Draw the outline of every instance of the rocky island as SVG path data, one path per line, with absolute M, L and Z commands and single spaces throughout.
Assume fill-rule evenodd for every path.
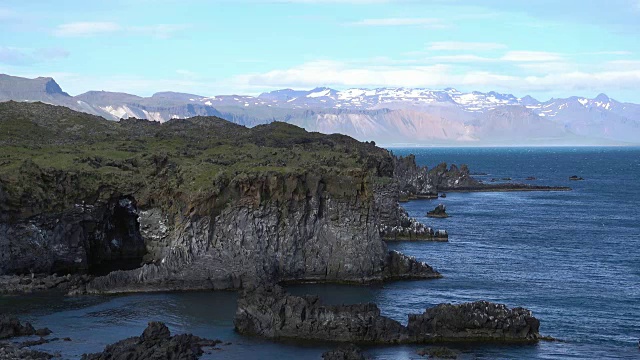
M 528 310 L 520 308 L 509 309 L 504 305 L 482 301 L 457 305 L 443 304 L 425 310 L 424 314 L 409 314 L 407 327 L 381 314 L 376 304 L 332 305 L 323 305 L 317 296 L 294 296 L 287 293 L 279 286 L 267 288 L 245 289 L 241 294 L 234 323 L 236 330 L 242 334 L 258 336 L 274 339 L 295 339 L 377 344 L 464 342 L 493 341 L 504 343 L 533 343 L 540 339 L 539 322 Z
M 446 208 L 444 204 L 439 204 L 434 210 L 430 211 L 427 213 L 427 217 L 436 218 L 448 218 L 449 216 L 446 212 Z

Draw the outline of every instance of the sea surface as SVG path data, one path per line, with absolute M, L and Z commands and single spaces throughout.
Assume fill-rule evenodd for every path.
M 384 314 L 405 323 L 408 313 L 422 312 L 426 308 L 442 302 L 458 303 L 482 299 L 531 309 L 541 322 L 541 333 L 563 340 L 523 346 L 474 345 L 451 345 L 466 359 L 638 359 L 640 331 L 640 148 L 557 147 L 553 148 L 428 148 L 392 149 L 396 155 L 416 154 L 417 163 L 431 167 L 441 162 L 470 165 L 472 172 L 488 174 L 477 177 L 485 181 L 510 177 L 513 181 L 544 185 L 571 186 L 571 192 L 450 193 L 445 199 L 414 201 L 404 204 L 410 215 L 437 229 L 445 229 L 450 233 L 449 243 L 410 242 L 396 243 L 388 246 L 429 263 L 445 275 L 441 280 L 407 281 L 372 286 L 309 285 L 289 287 L 296 294 L 317 293 L 328 303 L 376 302 Z M 231 292 L 193 292 L 74 297 L 48 294 L 26 297 L 0 297 L 0 313 L 13 313 L 40 326 L 47 326 L 59 337 L 72 337 L 72 342 L 54 342 L 36 348 L 60 352 L 65 359 L 76 359 L 83 353 L 101 351 L 106 344 L 141 333 L 149 320 L 165 321 L 173 332 L 187 332 L 232 343 L 205 355 L 202 359 L 319 359 L 322 352 L 334 346 L 327 344 L 276 343 L 239 336 L 232 331 L 237 294 Z M 366 347 L 367 354 L 375 359 L 421 359 L 416 353 L 418 346 Z M 449 219 L 428 219 L 423 216 L 439 203 L 446 204 Z M 584 181 L 568 181 L 571 175 L 583 176 Z M 525 181 L 528 176 L 537 177 L 536 181 Z

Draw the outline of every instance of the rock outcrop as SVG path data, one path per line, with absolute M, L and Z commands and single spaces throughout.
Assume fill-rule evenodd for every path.
M 366 359 L 361 349 L 353 344 L 348 344 L 350 345 L 343 346 L 337 349 L 325 352 L 322 355 L 323 360 L 364 360 Z
M 59 358 L 59 356 L 40 351 L 27 349 L 16 345 L 11 343 L 0 343 L 0 359 L 5 360 L 48 360 L 54 358 Z
M 38 104 L 0 103 L 0 129 L 19 120 L 21 126 L 39 133 L 37 137 L 28 131 L 7 138 L 0 136 L 0 149 L 8 146 L 6 162 L 17 165 L 14 171 L 0 171 L 0 275 L 63 274 L 88 274 L 96 278 L 74 287 L 73 293 L 110 293 L 136 291 L 207 289 L 234 289 L 253 284 L 287 281 L 326 281 L 355 282 L 382 281 L 390 274 L 397 278 L 397 269 L 386 269 L 388 252 L 379 234 L 381 211 L 375 200 L 375 184 L 393 182 L 393 156 L 386 150 L 342 136 L 308 133 L 294 126 L 278 123 L 248 129 L 216 118 L 198 118 L 170 121 L 162 125 L 131 119 L 117 123 L 100 121 L 93 117 L 61 108 Z M 52 165 L 10 150 L 16 147 L 37 148 L 43 139 L 61 161 Z
M 13 318 L 2 316 L 0 318 L 0 339 L 6 339 L 16 337 L 36 335 L 43 336 L 47 336 L 52 332 L 46 328 L 36 330 L 28 321 L 23 324 L 17 318 Z
M 429 359 L 457 359 L 459 354 L 455 351 L 445 347 L 432 347 L 418 350 L 417 354 L 421 356 L 428 356 Z
M 260 288 L 244 291 L 238 301 L 238 306 L 234 322 L 236 331 L 245 335 L 253 335 L 273 339 L 298 339 L 366 343 L 402 343 L 408 341 L 409 336 L 406 328 L 396 321 L 380 315 L 380 311 L 375 304 L 337 305 L 323 305 L 317 296 L 306 296 L 302 297 L 289 295 L 279 286 L 268 288 Z
M 439 204 L 434 210 L 430 211 L 427 213 L 427 217 L 436 218 L 446 218 L 449 216 L 446 212 L 446 208 L 444 204 Z
M 243 291 L 238 301 L 238 306 L 234 322 L 236 331 L 245 335 L 259 336 L 271 339 L 297 339 L 360 343 L 392 344 L 401 343 L 484 342 L 519 343 L 533 343 L 539 340 L 539 322 L 528 310 L 521 308 L 510 309 L 503 305 L 482 301 L 457 305 L 444 304 L 428 309 L 422 314 L 410 314 L 408 323 L 406 327 L 394 320 L 380 315 L 380 311 L 375 304 L 335 305 L 323 305 L 317 296 L 293 296 L 276 286 L 268 288 L 262 287 Z
M 539 330 L 539 321 L 532 315 L 531 311 L 521 308 L 508 309 L 505 305 L 482 301 L 458 305 L 442 304 L 428 309 L 422 314 L 415 314 L 409 315 L 408 328 L 410 334 L 419 342 L 445 342 L 468 341 L 491 341 L 511 343 L 526 343 L 538 341 L 540 337 Z
M 150 322 L 148 326 L 140 337 L 132 337 L 107 346 L 103 352 L 92 354 L 84 354 L 81 360 L 112 360 L 119 359 L 136 360 L 159 359 L 194 360 L 199 358 L 204 352 L 202 347 L 213 347 L 222 342 L 218 340 L 209 340 L 198 337 L 191 334 L 184 334 L 171 336 L 169 329 L 163 323 L 157 322 Z
M 397 180 L 391 183 L 377 186 L 374 193 L 374 197 L 376 205 L 380 212 L 379 225 L 379 232 L 384 241 L 442 241 L 442 238 L 437 237 L 433 229 L 410 217 L 404 208 L 400 207 L 400 194 L 398 182 Z

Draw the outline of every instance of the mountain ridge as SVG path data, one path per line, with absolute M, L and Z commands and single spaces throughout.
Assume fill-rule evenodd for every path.
M 257 96 L 233 95 L 202 96 L 194 94 L 169 91 L 158 92 L 149 97 L 141 97 L 133 94 L 103 91 L 91 91 L 71 97 L 51 78 L 27 79 L 0 74 L 0 100 L 37 101 L 64 106 L 113 120 L 132 117 L 164 122 L 171 119 L 198 116 L 217 116 L 238 124 L 250 127 L 275 121 L 286 122 L 303 127 L 308 130 L 329 133 L 339 132 L 362 140 L 372 140 L 382 143 L 411 143 L 427 145 L 486 145 L 521 144 L 580 145 L 640 143 L 640 104 L 618 102 L 602 93 L 591 99 L 575 96 L 542 102 L 528 95 L 520 98 L 513 95 L 491 91 L 486 93 L 475 91 L 467 93 L 451 88 L 440 90 L 401 87 L 368 89 L 354 88 L 339 91 L 326 87 L 318 87 L 311 90 L 282 89 L 263 93 Z

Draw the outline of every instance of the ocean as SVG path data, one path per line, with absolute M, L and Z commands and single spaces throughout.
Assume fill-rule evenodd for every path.
M 511 178 L 516 182 L 573 187 L 570 192 L 451 193 L 439 200 L 418 200 L 403 204 L 411 216 L 437 229 L 449 231 L 449 243 L 415 242 L 394 243 L 388 246 L 429 263 L 444 275 L 442 279 L 423 281 L 405 281 L 367 286 L 321 285 L 301 285 L 288 287 L 295 294 L 316 293 L 328 303 L 376 302 L 383 313 L 406 324 L 408 313 L 418 313 L 435 304 L 487 300 L 530 309 L 541 322 L 540 332 L 561 341 L 518 346 L 482 345 L 449 345 L 461 353 L 461 359 L 639 359 L 640 317 L 640 147 L 555 147 L 551 148 L 427 148 L 391 149 L 397 155 L 415 154 L 419 165 L 434 166 L 441 162 L 469 165 L 472 172 L 488 174 L 476 177 L 483 180 Z M 233 332 L 236 294 L 232 292 L 188 292 L 74 297 L 50 294 L 26 296 L 0 297 L 0 313 L 12 313 L 39 326 L 51 327 L 57 337 L 71 337 L 71 342 L 54 342 L 33 348 L 62 353 L 63 359 L 76 359 L 83 353 L 101 351 L 106 344 L 141 333 L 149 320 L 165 321 L 173 332 L 190 332 L 200 336 L 221 339 L 232 344 L 206 355 L 202 359 L 319 359 L 322 352 L 335 346 L 328 344 L 277 343 L 239 336 Z M 415 352 L 422 346 L 365 347 L 367 355 L 374 359 L 422 359 Z M 439 203 L 445 204 L 450 217 L 446 219 L 431 219 L 424 216 Z M 585 181 L 569 181 L 571 175 L 583 177 Z M 527 181 L 532 176 L 538 180 Z

